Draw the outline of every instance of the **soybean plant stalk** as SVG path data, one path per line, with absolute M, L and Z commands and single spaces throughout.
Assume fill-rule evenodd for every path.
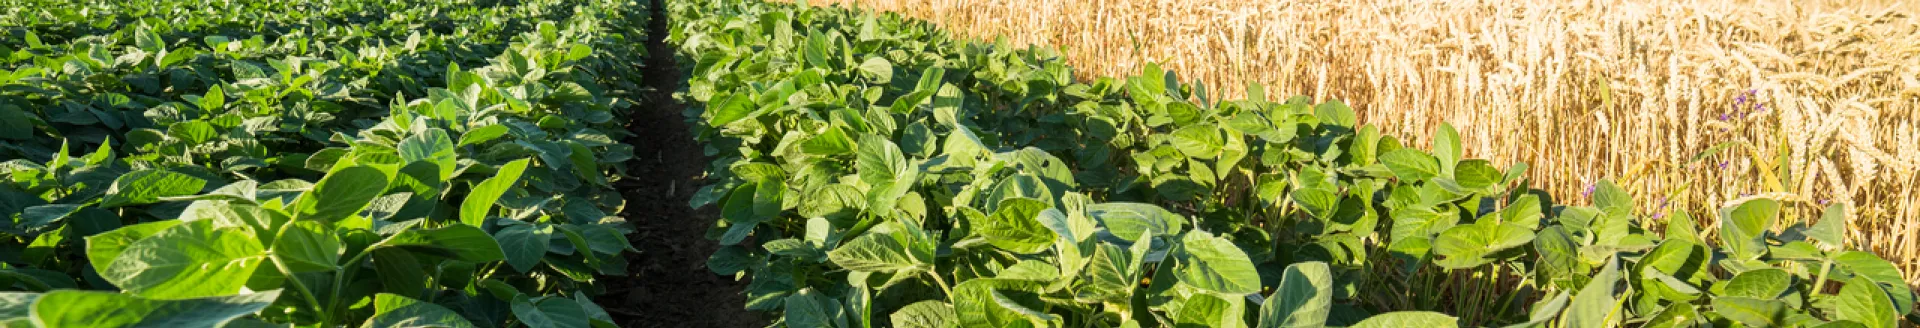
M 330 313 L 339 306 L 340 300 L 339 296 L 344 292 L 343 289 L 347 282 L 351 280 L 351 276 L 356 273 L 360 263 L 373 251 L 381 245 L 375 245 L 369 247 L 353 257 L 340 269 L 341 271 L 335 275 L 335 280 L 333 286 L 333 294 L 322 313 Z
M 932 278 L 945 293 L 950 299 L 954 295 L 951 287 L 944 280 L 936 270 L 927 270 L 927 275 Z
M 310 304 L 314 307 L 322 327 L 332 326 L 331 306 L 322 304 L 308 287 L 296 276 L 294 272 L 287 267 L 284 262 L 277 254 L 269 253 L 269 256 L 275 267 L 306 300 Z

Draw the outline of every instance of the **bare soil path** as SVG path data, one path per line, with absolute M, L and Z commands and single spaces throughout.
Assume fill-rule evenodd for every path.
M 654 0 L 653 15 L 647 31 L 649 56 L 645 59 L 644 82 L 648 89 L 635 100 L 637 108 L 627 128 L 636 135 L 626 142 L 635 146 L 636 159 L 630 163 L 628 174 L 633 177 L 620 186 L 628 201 L 623 216 L 637 227 L 636 233 L 628 237 L 641 252 L 628 256 L 630 277 L 604 277 L 609 292 L 595 300 L 614 316 L 616 323 L 623 327 L 765 327 L 762 313 L 745 310 L 744 282 L 714 274 L 705 267 L 706 259 L 720 246 L 704 237 L 706 230 L 719 215 L 714 208 L 693 209 L 688 206 L 689 197 L 704 183 L 702 175 L 709 160 L 690 133 L 681 113 L 685 106 L 672 99 L 672 93 L 682 88 L 686 80 L 675 62 L 673 48 L 665 42 L 668 23 L 663 0 Z

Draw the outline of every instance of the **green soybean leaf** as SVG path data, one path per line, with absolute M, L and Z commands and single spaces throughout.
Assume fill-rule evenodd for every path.
M 941 301 L 921 301 L 903 307 L 888 316 L 895 328 L 948 328 L 959 327 L 953 306 Z
M 1190 284 L 1198 288 L 1233 295 L 1242 295 L 1259 291 L 1261 287 L 1259 276 L 1251 261 L 1243 251 L 1225 238 L 1216 237 L 1204 232 L 1190 232 L 1182 239 L 1184 255 L 1180 257 L 1180 268 L 1176 272 L 1181 282 Z
M 1621 275 L 1619 271 L 1619 260 L 1609 256 L 1606 261 L 1606 266 L 1575 294 L 1572 302 L 1565 315 L 1564 323 L 1569 327 L 1611 327 L 1623 320 L 1617 311 L 1619 306 L 1614 294 L 1616 285 L 1621 279 Z
M 1754 270 L 1739 273 L 1726 283 L 1722 296 L 1736 296 L 1767 300 L 1776 298 L 1784 294 L 1791 283 L 1792 275 L 1785 270 L 1774 268 Z
M 1434 134 L 1433 145 L 1433 154 L 1437 161 L 1441 173 L 1451 177 L 1458 162 L 1463 159 L 1460 136 L 1456 129 L 1450 124 L 1443 122 L 1438 131 Z
M 402 160 L 408 163 L 419 162 L 432 163 L 440 168 L 438 178 L 442 181 L 451 178 L 456 168 L 456 159 L 454 145 L 445 130 L 434 128 L 413 135 L 402 140 L 397 148 Z
M 1221 149 L 1226 145 L 1219 128 L 1211 125 L 1193 125 L 1174 131 L 1171 140 L 1174 146 L 1182 153 L 1193 158 L 1213 158 L 1221 153 Z
M 9 140 L 33 140 L 35 131 L 35 116 L 28 113 L 13 105 L 0 105 L 0 139 Z
M 279 289 L 243 295 L 171 300 L 148 299 L 124 294 L 98 291 L 58 290 L 39 296 L 32 308 L 31 320 L 39 327 L 218 327 L 244 316 L 251 315 L 263 310 L 280 295 Z
M 1458 318 L 1437 312 L 1417 311 L 1400 311 L 1381 314 L 1370 317 L 1355 324 L 1351 328 L 1383 328 L 1406 327 L 1433 328 L 1458 328 Z
M 104 272 L 113 261 L 131 244 L 179 224 L 184 221 L 157 221 L 127 226 L 93 236 L 86 237 L 86 249 L 87 257 L 96 272 Z
M 123 175 L 114 180 L 100 206 L 104 208 L 111 208 L 154 203 L 165 197 L 183 196 L 198 193 L 206 183 L 204 179 L 161 169 L 146 169 Z
M 830 60 L 830 56 L 834 54 L 826 34 L 815 31 L 809 33 L 805 41 L 806 42 L 802 50 L 802 54 L 807 63 L 814 67 L 830 69 L 834 68 L 833 64 Z
M 1730 208 L 1721 209 L 1721 234 L 1722 246 L 1728 249 L 1733 260 L 1757 259 L 1766 252 L 1765 235 L 1772 225 L 1779 212 L 1779 203 L 1770 199 L 1759 198 L 1747 200 Z
M 1117 238 L 1132 238 L 1148 231 L 1155 236 L 1172 236 L 1180 233 L 1185 218 L 1152 204 L 1115 202 L 1088 205 L 1086 209 L 1088 215 L 1096 219 L 1107 232 Z
M 1332 304 L 1332 277 L 1327 264 L 1323 262 L 1306 262 L 1289 265 L 1285 270 L 1279 285 L 1262 306 L 1258 328 L 1305 327 L 1324 327 Z
M 1432 156 L 1414 148 L 1403 148 L 1382 154 L 1380 159 L 1396 177 L 1402 181 L 1423 181 L 1438 176 L 1440 168 L 1437 162 Z
M 494 237 L 498 242 L 506 257 L 507 262 L 516 270 L 523 273 L 531 271 L 544 257 L 548 251 L 554 230 L 552 226 L 541 224 L 523 224 L 506 227 L 495 233 Z
M 501 196 L 516 184 L 528 165 L 529 159 L 519 159 L 511 162 L 501 167 L 497 173 L 475 186 L 463 201 L 460 210 L 460 219 L 462 223 L 472 226 L 478 227 L 483 225 L 489 213 Z
M 189 144 L 200 144 L 205 143 L 218 137 L 218 132 L 213 125 L 205 121 L 187 121 L 170 125 L 167 129 L 167 135 L 173 138 L 181 140 Z
M 974 224 L 975 232 L 982 236 L 995 247 L 1011 252 L 1029 254 L 1040 252 L 1050 247 L 1057 236 L 1053 231 L 1045 227 L 1038 219 L 1039 214 L 1050 207 L 1045 203 L 1038 200 L 1023 198 L 1010 198 L 1002 201 L 997 210 L 983 221 Z
M 1436 264 L 1453 269 L 1474 267 L 1492 262 L 1496 253 L 1524 245 L 1536 238 L 1533 232 L 1513 224 L 1504 224 L 1487 221 L 1483 223 L 1458 226 L 1446 230 L 1437 237 L 1433 245 L 1434 253 L 1446 258 L 1436 261 Z
M 265 259 L 265 248 L 251 233 L 235 228 L 214 228 L 212 221 L 194 221 L 168 228 L 131 244 L 100 274 L 103 278 L 135 296 L 160 299 L 177 299 L 232 295 L 237 294 Z
M 902 240 L 882 234 L 868 233 L 852 240 L 828 252 L 828 258 L 835 264 L 845 269 L 858 271 L 891 272 L 913 269 L 925 265 L 916 261 L 914 257 L 908 253 L 909 246 L 901 243 Z
M 1224 300 L 1212 294 L 1200 293 L 1188 298 L 1181 308 L 1179 313 L 1175 314 L 1175 327 L 1199 327 L 1244 328 L 1244 303 L 1237 297 L 1232 301 Z
M 276 259 L 283 261 L 286 266 L 295 272 L 316 272 L 336 270 L 343 248 L 338 236 L 318 222 L 312 221 L 296 221 L 284 226 L 273 242 L 272 251 Z
M 381 293 L 374 296 L 374 302 L 375 314 L 360 327 L 367 328 L 385 328 L 389 327 L 402 328 L 471 328 L 475 326 L 459 314 L 439 305 L 393 294 Z
M 1868 327 L 1879 328 L 1889 328 L 1896 327 L 1899 321 L 1897 309 L 1885 291 L 1870 279 L 1863 277 L 1856 277 L 1845 284 L 1837 297 L 1836 311 L 1836 318 L 1861 323 Z
M 481 144 L 498 138 L 504 136 L 509 132 L 509 128 L 504 125 L 490 125 L 470 130 L 460 136 L 458 146 L 462 147 Z
M 878 184 L 895 180 L 906 175 L 910 165 L 903 153 L 895 144 L 885 138 L 873 135 L 863 135 L 859 141 L 857 157 L 858 170 L 861 181 L 870 184 Z
M 563 297 L 545 298 L 536 303 L 524 296 L 520 296 L 513 301 L 511 308 L 516 318 L 529 327 L 538 328 L 590 328 L 590 321 L 583 307 L 577 301 Z
M 348 218 L 358 213 L 387 189 L 388 175 L 379 169 L 365 166 L 355 166 L 337 170 L 326 175 L 309 191 L 301 195 L 295 206 L 297 210 L 295 218 L 299 220 L 310 220 L 329 223 Z
M 823 328 L 844 327 L 844 320 L 840 303 L 809 288 L 798 292 L 785 298 L 786 313 L 784 318 L 790 327 L 819 327 Z
M 1788 304 L 1777 300 L 1729 296 L 1714 298 L 1711 302 L 1714 312 L 1726 318 L 1750 327 L 1781 327 L 1787 318 Z
M 1824 210 L 1822 218 L 1806 231 L 1806 235 L 1813 238 L 1826 245 L 1839 246 L 1844 246 L 1845 241 L 1844 237 L 1847 226 L 1848 217 L 1845 205 L 1837 202 Z
M 462 225 L 452 225 L 435 229 L 416 229 L 406 230 L 381 242 L 376 246 L 387 247 L 397 247 L 424 254 L 456 259 L 469 262 L 486 262 L 504 260 L 505 256 L 502 248 L 494 238 L 477 227 Z
M 1594 206 L 1599 208 L 1602 212 L 1614 216 L 1623 216 L 1630 215 L 1634 205 L 1634 201 L 1631 195 L 1623 189 L 1609 180 L 1602 180 L 1595 185 L 1592 197 Z
M 874 56 L 876 57 L 869 57 L 860 64 L 858 68 L 862 74 L 872 79 L 873 82 L 883 84 L 888 83 L 892 80 L 893 74 L 893 65 L 883 57 Z

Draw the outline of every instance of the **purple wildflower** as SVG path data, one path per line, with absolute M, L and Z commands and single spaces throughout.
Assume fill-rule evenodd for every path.
M 1729 115 L 1725 114 L 1721 114 L 1719 117 L 1719 120 L 1722 121 L 1726 121 L 1729 119 Z
M 1667 213 L 1665 212 L 1658 212 L 1652 216 L 1652 219 L 1657 220 L 1658 220 L 1664 217 Z
M 1746 95 L 1742 94 L 1742 95 L 1736 97 L 1736 106 L 1740 105 L 1745 104 L 1748 99 Z
M 1729 163 L 1725 161 L 1718 163 L 1718 167 L 1721 169 L 1726 169 Z
M 1589 184 L 1582 193 L 1583 197 L 1590 197 L 1593 192 L 1595 191 L 1597 186 L 1594 184 Z
M 1829 204 L 1830 200 L 1826 199 L 1822 199 L 1818 201 L 1818 204 L 1822 205 L 1826 205 Z

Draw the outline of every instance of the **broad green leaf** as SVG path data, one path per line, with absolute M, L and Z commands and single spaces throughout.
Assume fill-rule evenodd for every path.
M 108 232 L 86 237 L 86 248 L 87 258 L 96 272 L 105 272 L 114 259 L 120 256 L 127 247 L 136 242 L 179 224 L 184 221 L 157 221 L 126 226 Z
M 893 142 L 881 137 L 873 135 L 862 135 L 858 145 L 857 161 L 859 177 L 863 183 L 876 184 L 893 181 L 906 175 L 906 170 L 913 169 L 902 152 Z
M 1149 232 L 1156 236 L 1171 236 L 1179 234 L 1182 230 L 1182 224 L 1186 219 L 1162 208 L 1151 204 L 1114 202 L 1088 205 L 1086 209 L 1088 215 L 1098 220 L 1108 233 L 1119 238 L 1131 238 Z
M 1631 215 L 1634 205 L 1634 201 L 1629 193 L 1609 180 L 1602 180 L 1593 186 L 1594 190 L 1592 193 L 1593 202 L 1594 206 L 1598 208 L 1604 213 L 1614 216 L 1622 216 Z
M 31 320 L 39 327 L 217 327 L 244 316 L 252 315 L 264 309 L 281 295 L 279 289 L 243 295 L 171 300 L 158 300 L 111 292 L 68 290 L 59 290 L 42 295 L 33 303 Z
M 273 242 L 271 250 L 275 259 L 283 261 L 287 267 L 295 272 L 316 272 L 336 270 L 343 250 L 342 244 L 338 236 L 318 222 L 312 221 L 296 221 L 284 226 Z
M 824 131 L 802 142 L 800 146 L 803 153 L 819 155 L 834 155 L 850 153 L 855 151 L 854 139 L 850 138 L 840 127 L 829 127 Z
M 22 110 L 19 107 L 11 105 L 0 105 L 0 139 L 9 140 L 30 140 L 34 139 L 35 129 L 34 123 L 37 119 L 33 115 Z
M 483 225 L 489 213 L 495 205 L 499 198 L 515 185 L 528 165 L 529 159 L 519 159 L 511 162 L 501 167 L 495 175 L 476 185 L 463 201 L 460 208 L 460 221 L 468 225 L 478 227 Z
M 1573 300 L 1564 317 L 1563 323 L 1570 327 L 1611 327 L 1624 320 L 1614 294 L 1616 286 L 1620 281 L 1619 260 L 1609 256 L 1603 269 L 1575 294 Z
M 1050 247 L 1057 235 L 1038 221 L 1038 215 L 1050 207 L 1045 203 L 1038 200 L 1024 198 L 1012 198 L 1001 202 L 998 209 L 983 222 L 974 223 L 974 232 L 982 236 L 995 247 L 1014 253 L 1029 254 L 1040 252 Z
M 1179 313 L 1175 314 L 1176 327 L 1219 327 L 1223 328 L 1246 327 L 1244 320 L 1244 304 L 1239 297 L 1232 297 L 1230 302 L 1212 294 L 1200 293 L 1189 298 L 1182 305 Z
M 1765 238 L 1779 212 L 1779 203 L 1771 199 L 1757 198 L 1747 200 L 1730 208 L 1722 208 L 1721 213 L 1721 246 L 1727 249 L 1734 260 L 1758 259 L 1766 251 Z
M 100 206 L 106 208 L 155 203 L 162 197 L 169 197 L 190 195 L 200 192 L 207 181 L 203 179 L 180 173 L 159 169 L 147 169 L 125 174 L 114 180 Z
M 1781 327 L 1787 318 L 1788 304 L 1777 300 L 1731 296 L 1714 298 L 1711 302 L 1713 312 L 1721 316 L 1750 327 Z
M 424 254 L 456 259 L 469 262 L 487 262 L 504 260 L 505 256 L 502 248 L 493 237 L 476 227 L 463 225 L 452 225 L 434 229 L 412 229 L 404 231 L 380 242 L 379 247 L 397 247 Z
M 516 270 L 523 273 L 531 271 L 544 258 L 548 251 L 554 231 L 553 227 L 545 224 L 520 224 L 506 227 L 495 233 L 495 238 L 505 255 L 507 262 Z
M 958 326 L 953 306 L 941 301 L 921 301 L 903 307 L 888 316 L 895 328 L 953 328 Z
M 839 246 L 826 254 L 832 262 L 844 269 L 858 271 L 891 272 L 914 269 L 927 264 L 917 262 L 913 256 L 908 253 L 908 245 L 901 244 L 902 240 L 882 234 L 868 233 Z
M 240 229 L 214 228 L 211 221 L 195 221 L 171 227 L 128 245 L 101 274 L 103 278 L 135 296 L 159 299 L 176 299 L 236 295 L 265 259 L 265 248 L 252 234 Z
M 835 54 L 828 38 L 827 34 L 814 31 L 808 34 L 801 52 L 805 60 L 813 67 L 823 68 L 831 70 L 835 68 L 830 58 Z
M 1902 310 L 1895 312 L 1906 313 L 1913 312 L 1915 296 L 1906 286 L 1899 270 L 1890 262 L 1870 252 L 1862 251 L 1846 251 L 1835 255 L 1831 258 L 1836 264 L 1857 276 L 1866 278 L 1880 284 L 1887 289 L 1893 300 L 1893 304 Z
M 1413 148 L 1404 148 L 1381 154 L 1380 161 L 1402 181 L 1423 181 L 1438 176 L 1440 168 L 1437 162 L 1432 156 Z
M 511 306 L 512 312 L 519 321 L 531 328 L 590 328 L 590 320 L 587 316 L 584 308 L 577 301 L 562 297 L 544 298 L 536 303 L 523 296 L 514 300 Z
M 200 144 L 205 143 L 217 137 L 219 133 L 213 125 L 205 121 L 187 121 L 170 125 L 167 129 L 167 135 L 173 138 L 181 140 L 188 144 Z
M 961 327 L 990 327 L 1035 326 L 1033 321 L 1044 321 L 1050 319 L 1057 319 L 1058 315 L 1031 313 L 1030 303 L 1024 304 L 1018 300 L 1007 297 L 1008 293 L 1031 295 L 1042 288 L 1043 283 L 1030 281 L 1002 279 L 983 278 L 964 281 L 953 287 L 952 299 L 956 316 Z
M 1433 137 L 1433 154 L 1439 166 L 1439 172 L 1450 176 L 1455 170 L 1457 163 L 1463 159 L 1460 136 L 1456 129 L 1450 124 L 1443 122 Z
M 1433 243 L 1434 253 L 1445 258 L 1435 262 L 1441 266 L 1455 269 L 1473 267 L 1493 262 L 1495 254 L 1506 250 L 1525 245 L 1536 237 L 1533 232 L 1513 224 L 1504 224 L 1487 221 L 1479 224 L 1463 225 L 1451 228 L 1440 234 Z
M 1821 219 L 1804 233 L 1824 244 L 1839 247 L 1845 244 L 1845 233 L 1847 229 L 1849 218 L 1846 207 L 1843 203 L 1836 203 L 1826 208 Z
M 381 293 L 374 296 L 373 306 L 376 313 L 360 327 L 367 328 L 471 328 L 475 326 L 459 314 L 439 305 L 393 294 Z
M 1400 311 L 1380 314 L 1370 317 L 1355 324 L 1351 328 L 1394 328 L 1407 327 L 1430 328 L 1459 328 L 1457 318 L 1442 313 L 1421 311 Z
M 1346 127 L 1355 127 L 1358 123 L 1357 115 L 1348 105 L 1339 100 L 1330 100 L 1314 105 L 1315 116 L 1323 123 Z
M 1305 262 L 1289 265 L 1285 270 L 1279 285 L 1262 306 L 1259 327 L 1264 328 L 1299 327 L 1324 327 L 1332 304 L 1332 277 L 1326 262 Z
M 458 145 L 462 147 L 481 144 L 498 138 L 504 136 L 509 132 L 509 128 L 504 125 L 490 125 L 472 129 L 461 135 Z
M 1176 273 L 1181 281 L 1202 289 L 1233 295 L 1242 295 L 1259 291 L 1261 287 L 1259 275 L 1246 254 L 1229 240 L 1202 232 L 1188 232 L 1182 240 L 1183 254 L 1180 258 L 1180 267 Z
M 345 219 L 358 213 L 388 189 L 388 175 L 375 167 L 356 166 L 337 170 L 326 175 L 309 191 L 303 194 L 296 203 L 296 219 L 330 223 Z
M 409 163 L 418 162 L 425 162 L 432 163 L 440 168 L 438 178 L 443 181 L 452 177 L 456 166 L 455 146 L 445 131 L 437 128 L 417 133 L 401 141 L 397 148 L 398 152 L 403 160 Z
M 785 298 L 785 320 L 788 326 L 792 327 L 827 328 L 842 327 L 844 320 L 840 303 L 809 288 L 798 292 Z
M 889 61 L 882 57 L 874 56 L 876 57 L 869 57 L 858 66 L 858 68 L 862 74 L 872 79 L 873 82 L 883 84 L 888 83 L 892 80 L 893 74 L 893 66 Z
M 1836 298 L 1836 319 L 1855 321 L 1874 328 L 1893 328 L 1899 324 L 1899 315 L 1896 307 L 1883 289 L 1879 287 L 1877 283 L 1865 277 L 1856 277 L 1845 284 Z
M 1212 125 L 1194 125 L 1182 128 L 1173 132 L 1171 140 L 1173 145 L 1182 153 L 1193 158 L 1212 158 L 1218 155 L 1225 143 L 1220 129 Z
M 1778 298 L 1790 287 L 1792 280 L 1791 274 L 1785 270 L 1772 268 L 1741 272 L 1726 283 L 1722 296 L 1736 296 L 1767 300 Z
M 1477 160 L 1465 160 L 1458 163 L 1453 172 L 1453 180 L 1467 192 L 1479 192 L 1483 194 L 1489 194 L 1488 190 L 1499 185 L 1504 177 L 1501 172 L 1487 161 L 1475 159 Z

